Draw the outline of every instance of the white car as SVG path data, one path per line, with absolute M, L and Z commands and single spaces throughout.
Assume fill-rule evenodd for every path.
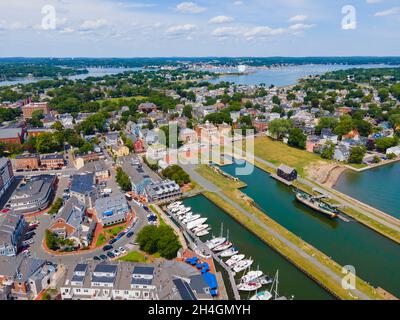
M 119 247 L 121 248 L 118 248 L 118 251 L 122 254 L 126 254 L 127 252 L 123 247 Z
M 118 257 L 122 254 L 121 253 L 118 249 L 116 249 L 111 252 L 117 257 Z
M 21 243 L 25 246 L 35 243 L 34 242 L 34 240 L 32 239 L 28 239 L 30 240 L 26 240 Z

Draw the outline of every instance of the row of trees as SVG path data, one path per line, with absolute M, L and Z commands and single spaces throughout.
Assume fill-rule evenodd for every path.
M 190 177 L 180 166 L 176 165 L 173 165 L 168 167 L 162 171 L 162 175 L 167 178 L 173 180 L 178 184 L 182 186 L 191 182 Z
M 123 191 L 128 192 L 128 191 L 132 191 L 132 185 L 129 176 L 123 171 L 121 167 L 118 167 L 116 171 L 116 180 L 119 185 Z

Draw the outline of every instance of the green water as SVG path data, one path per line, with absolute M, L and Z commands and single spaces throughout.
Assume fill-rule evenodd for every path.
M 359 173 L 348 170 L 341 175 L 335 187 L 338 190 L 372 206 L 373 206 L 397 218 L 400 218 L 400 198 L 399 194 L 400 186 L 400 163 L 395 163 Z
M 381 286 L 393 294 L 400 296 L 400 246 L 354 221 L 347 223 L 340 220 L 333 221 L 295 201 L 294 195 L 291 188 L 273 179 L 266 172 L 254 167 L 254 172 L 248 176 L 238 176 L 249 186 L 241 190 L 250 197 L 264 210 L 266 214 L 286 228 L 331 257 L 341 265 L 351 265 L 355 267 L 358 276 L 376 286 Z M 223 170 L 230 174 L 235 175 L 236 164 L 224 166 Z
M 203 196 L 197 196 L 184 201 L 185 205 L 192 207 L 193 213 L 199 213 L 208 218 L 207 224 L 210 225 L 215 236 L 219 236 L 222 222 L 224 227 L 224 234 L 229 228 L 229 240 L 245 255 L 254 259 L 253 269 L 257 269 L 257 265 L 266 274 L 273 276 L 278 269 L 279 271 L 279 293 L 288 297 L 294 295 L 294 299 L 326 300 L 334 298 L 318 285 L 281 256 L 264 243 L 213 203 Z M 201 240 L 207 240 L 206 236 Z

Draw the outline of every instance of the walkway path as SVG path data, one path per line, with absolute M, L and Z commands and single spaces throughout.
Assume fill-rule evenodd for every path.
M 239 205 L 228 197 L 223 194 L 219 188 L 209 181 L 205 179 L 196 172 L 194 165 L 185 165 L 184 169 L 191 177 L 194 180 L 208 191 L 216 193 L 218 196 L 241 212 L 258 225 L 278 239 L 290 248 L 296 251 L 304 258 L 314 265 L 323 272 L 335 281 L 341 286 L 342 281 L 342 277 L 339 276 L 334 272 L 315 258 L 305 252 L 298 246 L 289 240 L 282 236 L 282 235 L 266 225 L 251 213 L 244 209 Z M 367 295 L 357 289 L 351 291 L 352 293 L 365 300 L 370 300 L 371 298 Z

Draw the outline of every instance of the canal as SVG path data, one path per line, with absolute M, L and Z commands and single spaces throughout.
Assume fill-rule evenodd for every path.
M 358 173 L 351 170 L 348 170 L 341 175 L 334 188 L 363 202 L 383 211 L 388 214 L 400 219 L 400 198 L 399 194 L 400 186 L 400 163 L 395 163 Z
M 400 246 L 392 241 L 374 232 L 355 221 L 347 223 L 340 220 L 332 221 L 297 202 L 291 188 L 271 178 L 269 174 L 256 167 L 251 175 L 238 177 L 248 185 L 241 190 L 254 200 L 264 211 L 267 215 L 289 230 L 329 256 L 342 265 L 353 265 L 356 269 L 357 275 L 374 285 L 382 287 L 396 296 L 400 296 Z M 235 168 L 239 166 L 235 163 L 221 168 L 228 173 L 235 176 Z
M 226 236 L 226 230 L 229 230 L 229 240 L 244 254 L 248 257 L 252 257 L 255 261 L 252 267 L 253 270 L 259 268 L 266 274 L 273 277 L 275 273 L 279 269 L 279 294 L 289 297 L 293 295 L 295 299 L 323 300 L 334 299 L 331 295 L 295 267 L 289 262 L 250 232 L 204 196 L 200 195 L 185 200 L 184 204 L 191 207 L 194 213 L 199 213 L 203 216 L 208 218 L 207 224 L 210 225 L 215 236 L 220 236 L 221 223 L 223 223 L 224 233 Z M 248 294 L 243 294 L 242 298 L 248 298 Z M 203 241 L 208 239 L 204 236 Z M 211 239 L 211 232 L 209 237 Z M 264 287 L 269 288 L 270 286 Z

